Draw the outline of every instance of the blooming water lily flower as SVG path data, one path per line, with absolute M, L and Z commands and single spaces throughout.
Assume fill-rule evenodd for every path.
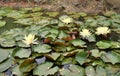
M 24 43 L 28 45 L 33 44 L 39 44 L 35 41 L 37 41 L 37 37 L 35 40 L 35 35 L 31 34 L 30 33 L 27 37 L 25 34 L 24 40 L 22 40 Z
M 88 29 L 82 29 L 82 33 L 81 31 L 80 34 L 83 38 L 88 37 L 92 34 L 91 33 Z
M 98 27 L 96 30 L 96 34 L 99 35 L 105 35 L 111 32 L 111 30 L 107 27 Z

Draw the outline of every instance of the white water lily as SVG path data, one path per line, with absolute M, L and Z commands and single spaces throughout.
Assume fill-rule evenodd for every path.
M 111 30 L 107 27 L 98 27 L 96 30 L 96 34 L 99 35 L 105 35 L 111 32 Z
M 70 17 L 66 15 L 64 15 L 59 18 L 62 22 L 67 24 L 73 22 L 73 19 Z
M 83 38 L 88 37 L 92 34 L 91 33 L 88 29 L 82 29 L 82 33 L 81 31 L 80 34 Z
M 28 45 L 33 44 L 39 44 L 35 41 L 37 41 L 37 37 L 35 40 L 35 35 L 31 34 L 30 33 L 27 37 L 25 34 L 24 40 L 22 40 L 24 43 Z

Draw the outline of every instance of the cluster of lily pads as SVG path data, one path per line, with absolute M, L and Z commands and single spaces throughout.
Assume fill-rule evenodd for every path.
M 0 27 L 6 27 L 6 28 L 10 26 L 11 25 L 8 26 L 9 22 L 6 21 L 7 18 L 13 19 L 13 24 L 18 25 L 23 27 L 19 28 L 14 28 L 7 30 L 6 30 L 0 34 L 0 76 L 3 76 L 4 74 L 8 75 L 9 72 L 13 75 L 20 76 L 120 76 L 120 14 L 110 11 L 105 13 L 101 15 L 88 15 L 85 13 L 78 13 L 70 12 L 66 13 L 52 12 L 48 12 L 38 7 L 32 8 L 22 8 L 17 10 L 10 8 L 6 8 L 2 7 L 1 9 L 0 7 Z

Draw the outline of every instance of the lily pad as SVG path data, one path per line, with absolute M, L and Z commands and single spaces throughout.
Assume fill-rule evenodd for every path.
M 76 65 L 70 64 L 71 65 L 67 68 L 64 68 L 64 66 L 61 70 L 60 68 L 60 74 L 63 76 L 85 76 L 84 73 L 84 69 L 81 67 Z
M 96 69 L 96 76 L 107 76 L 106 70 L 102 67 L 101 66 L 97 66 Z
M 0 45 L 3 47 L 12 47 L 16 45 L 15 41 L 11 39 L 6 39 L 2 41 L 1 40 Z
M 88 66 L 85 68 L 86 76 L 96 76 L 96 73 L 94 67 L 90 66 Z
M 72 40 L 71 43 L 75 46 L 77 46 L 84 47 L 85 45 L 87 43 L 79 39 L 74 39 L 76 40 Z
M 53 53 L 51 54 L 45 54 L 46 57 L 51 60 L 56 60 L 60 55 L 60 53 Z
M 119 63 L 120 62 L 118 58 L 114 53 L 110 52 L 106 53 L 104 53 L 101 55 L 101 59 L 105 62 L 111 62 L 114 66 L 115 63 Z
M 98 49 L 93 49 L 92 51 L 91 49 L 92 55 L 92 56 L 96 57 L 100 57 L 101 54 L 100 53 Z
M 51 51 L 52 50 L 50 46 L 46 44 L 40 44 L 38 45 L 33 48 L 34 50 L 34 52 L 41 53 L 47 53 Z
M 21 72 L 29 72 L 36 67 L 36 62 L 35 64 L 34 59 L 27 59 L 25 60 L 21 63 L 19 67 Z
M 55 67 L 51 68 L 53 64 L 54 63 L 49 62 L 45 62 L 45 63 L 38 65 L 33 71 L 33 75 L 39 75 L 40 76 L 45 75 L 43 76 L 53 75 L 57 72 L 59 68 L 57 67 Z
M 15 49 L 14 51 L 14 55 L 15 57 L 24 58 L 28 58 L 31 54 L 31 50 L 29 49 L 25 49 L 21 48 L 19 49 Z
M 0 27 L 4 26 L 6 23 L 6 21 L 0 21 Z
M 0 49 L 0 63 L 6 59 L 8 58 L 9 52 L 3 49 Z
M 108 41 L 100 41 L 95 44 L 99 47 L 97 48 L 103 49 L 107 49 L 111 47 L 111 43 Z
M 80 53 L 76 54 L 75 58 L 80 65 L 84 64 L 88 56 L 88 53 L 84 51 L 81 52 L 78 52 Z
M 8 59 L 4 61 L 1 63 L 0 64 L 0 72 L 2 72 L 6 70 L 11 67 L 13 63 L 13 59 L 9 58 L 11 59 Z

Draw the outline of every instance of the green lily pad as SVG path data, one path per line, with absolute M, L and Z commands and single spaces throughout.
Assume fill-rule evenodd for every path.
M 45 62 L 45 63 L 38 65 L 33 71 L 33 75 L 37 75 L 41 76 L 45 75 L 43 76 L 53 75 L 60 69 L 57 67 L 50 68 L 52 67 L 53 63 L 49 62 Z
M 6 70 L 12 66 L 13 62 L 14 61 L 10 58 L 11 59 L 8 59 L 4 61 L 1 63 L 0 64 L 0 72 L 2 72 Z
M 101 59 L 105 62 L 111 62 L 114 66 L 115 63 L 119 63 L 120 62 L 118 58 L 114 53 L 110 52 L 106 53 L 104 53 L 101 55 Z
M 8 58 L 9 52 L 3 49 L 0 49 L 0 63 L 6 59 Z
M 0 27 L 4 26 L 6 23 L 6 21 L 0 21 Z
M 56 60 L 60 55 L 60 53 L 53 53 L 51 54 L 45 54 L 46 57 L 51 60 Z
M 88 56 L 88 53 L 84 51 L 81 51 L 83 52 L 78 52 L 80 53 L 76 54 L 75 58 L 80 65 L 84 64 L 85 63 Z
M 18 65 L 16 66 L 12 69 L 12 74 L 19 76 L 17 75 L 21 76 L 25 76 L 24 75 L 20 70 Z
M 11 39 L 6 39 L 2 41 L 1 40 L 0 45 L 3 47 L 12 47 L 16 45 L 15 41 Z
M 31 50 L 29 49 L 25 49 L 21 48 L 19 49 L 15 49 L 14 51 L 14 55 L 15 57 L 24 58 L 28 58 L 31 54 Z
M 99 47 L 97 48 L 103 49 L 107 49 L 111 47 L 111 43 L 108 41 L 100 41 L 95 44 Z
M 96 76 L 96 73 L 94 67 L 90 66 L 88 66 L 85 68 L 86 76 Z
M 47 15 L 51 17 L 55 17 L 60 13 L 58 12 L 46 12 Z
M 35 63 L 34 59 L 27 59 L 25 60 L 21 63 L 19 67 L 21 72 L 29 72 L 36 67 L 36 63 Z
M 111 45 L 112 45 L 111 48 L 118 48 L 119 50 L 120 46 L 120 42 L 113 42 L 112 40 Z
M 72 40 L 71 43 L 75 46 L 77 46 L 84 47 L 85 45 L 87 43 L 79 39 L 74 39 L 76 40 Z
M 52 50 L 50 46 L 46 44 L 40 44 L 38 45 L 33 48 L 34 50 L 34 52 L 41 53 L 47 53 L 51 51 Z
M 84 69 L 81 67 L 76 65 L 70 64 L 71 65 L 67 68 L 64 68 L 64 67 L 60 70 L 60 74 L 63 76 L 85 76 L 84 73 Z
M 91 49 L 92 55 L 92 56 L 96 57 L 100 57 L 101 54 L 100 53 L 98 49 L 93 49 L 92 51 Z
M 96 69 L 96 76 L 107 76 L 106 70 L 102 67 L 101 66 L 97 66 Z
M 16 23 L 18 23 L 24 25 L 30 25 L 34 22 L 32 22 L 32 18 L 25 18 L 23 19 L 16 19 L 18 20 L 13 22 Z

